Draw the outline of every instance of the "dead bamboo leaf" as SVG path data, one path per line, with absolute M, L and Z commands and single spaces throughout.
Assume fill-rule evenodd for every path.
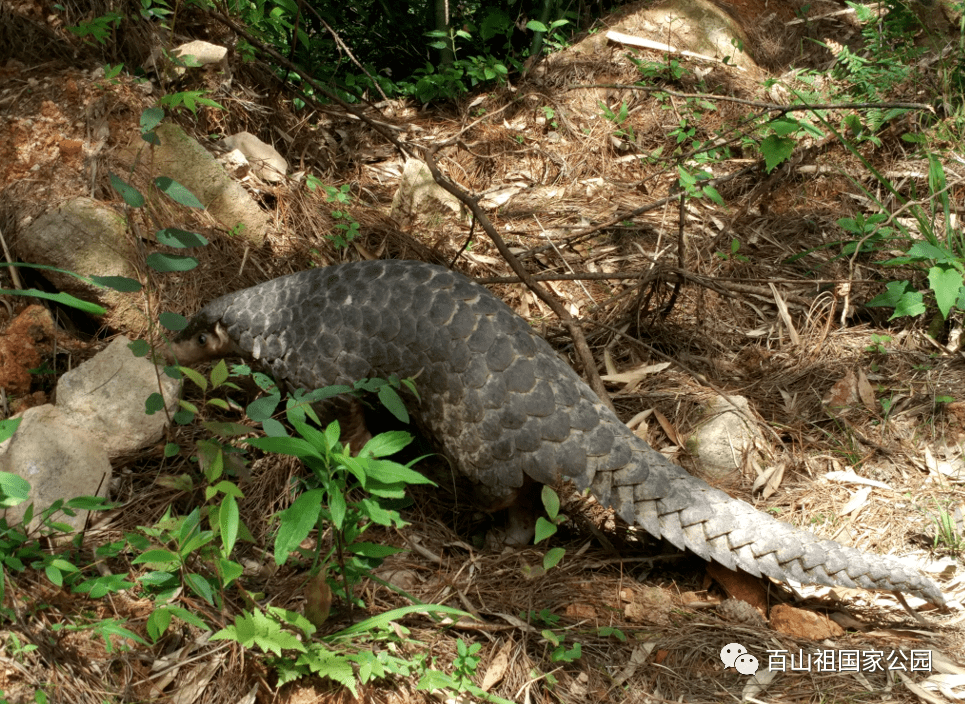
M 681 446 L 682 444 L 674 427 L 664 415 L 658 410 L 654 409 L 654 414 L 662 428 L 673 443 L 678 446 Z
M 625 668 L 614 677 L 614 685 L 618 687 L 631 678 L 639 667 L 645 665 L 656 645 L 656 642 L 645 642 L 634 649 Z
M 631 429 L 635 430 L 642 425 L 645 420 L 653 413 L 653 409 L 648 409 L 638 413 L 625 424 Z
M 851 483 L 890 490 L 894 490 L 888 484 L 878 481 L 859 476 L 852 470 L 846 471 L 829 471 L 824 475 L 827 480 L 838 483 Z
M 782 482 L 785 470 L 785 463 L 781 462 L 766 470 L 763 473 L 754 483 L 754 490 L 760 487 L 762 498 L 766 499 L 775 494 Z
M 641 365 L 631 370 L 620 373 L 610 373 L 610 366 L 607 367 L 608 374 L 600 378 L 604 381 L 632 386 L 638 383 L 648 376 L 655 373 L 662 371 L 671 365 L 669 362 L 650 365 Z
M 796 346 L 800 346 L 800 337 L 797 332 L 787 307 L 786 303 L 777 288 L 771 283 L 769 285 L 780 315 L 782 321 L 787 329 L 792 342 Z

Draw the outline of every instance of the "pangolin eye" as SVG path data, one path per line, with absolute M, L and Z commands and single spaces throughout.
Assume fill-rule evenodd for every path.
M 202 333 L 198 335 L 197 342 L 202 347 L 206 345 L 207 341 L 207 335 L 204 333 Z

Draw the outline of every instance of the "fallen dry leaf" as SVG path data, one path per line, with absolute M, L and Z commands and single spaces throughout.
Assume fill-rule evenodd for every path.
M 484 691 L 488 691 L 502 680 L 509 668 L 510 654 L 514 646 L 513 641 L 507 641 L 500 649 L 490 664 L 484 676 L 481 687 Z

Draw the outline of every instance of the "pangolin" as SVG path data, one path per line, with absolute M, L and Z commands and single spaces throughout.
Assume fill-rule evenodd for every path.
M 688 474 L 631 432 L 548 344 L 527 323 L 487 289 L 446 268 L 415 261 L 383 260 L 343 264 L 296 273 L 218 298 L 202 308 L 171 344 L 170 351 L 183 365 L 234 354 L 256 361 L 291 387 L 311 389 L 392 375 L 415 378 L 420 397 L 412 412 L 420 424 L 479 489 L 490 509 L 510 508 L 510 542 L 524 542 L 530 537 L 533 487 L 569 480 L 615 511 L 623 520 L 708 560 L 776 580 L 908 592 L 940 605 L 945 600 L 936 585 L 916 570 L 893 558 L 862 553 L 778 520 Z

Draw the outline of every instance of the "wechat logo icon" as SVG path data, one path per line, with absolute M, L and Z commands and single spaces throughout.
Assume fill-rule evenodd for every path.
M 720 654 L 721 660 L 726 668 L 734 668 L 740 673 L 744 675 L 754 675 L 759 668 L 759 663 L 756 657 L 748 653 L 747 648 L 738 643 L 731 643 L 723 647 Z

